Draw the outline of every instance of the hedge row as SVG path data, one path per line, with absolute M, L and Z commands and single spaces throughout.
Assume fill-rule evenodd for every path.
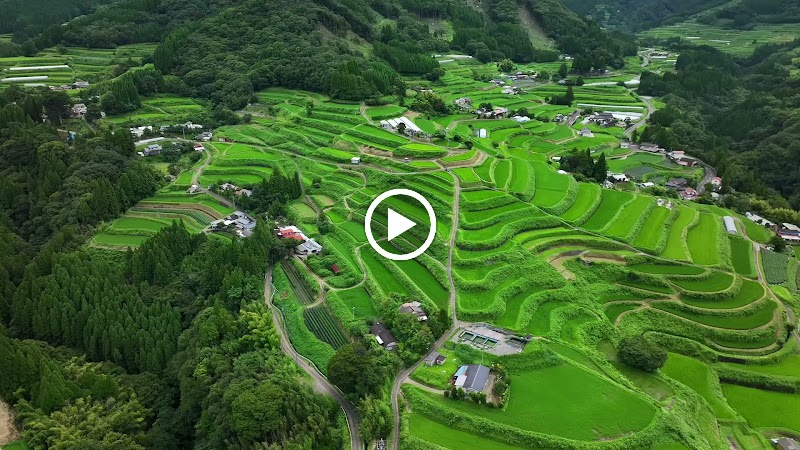
M 730 240 L 727 232 L 724 226 L 719 226 L 717 229 L 717 243 L 716 247 L 722 261 L 720 267 L 728 271 L 734 272 L 732 261 L 732 256 Z
M 644 429 L 636 433 L 613 440 L 603 441 L 579 441 L 525 430 L 491 421 L 477 416 L 462 413 L 434 400 L 417 388 L 410 386 L 403 388 L 405 397 L 409 400 L 415 412 L 422 414 L 452 428 L 471 433 L 493 437 L 514 446 L 519 446 L 529 448 L 622 450 L 650 448 L 655 438 L 664 428 L 661 419 L 656 419 Z
M 550 206 L 541 206 L 542 209 L 551 214 L 556 215 L 560 215 L 567 211 L 574 203 L 578 197 L 579 186 L 578 182 L 571 175 L 569 178 L 569 185 L 564 198 L 554 205 Z
M 722 382 L 760 389 L 779 392 L 792 393 L 800 392 L 800 378 L 774 375 L 749 371 L 725 365 L 717 365 L 713 367 Z
M 491 238 L 481 241 L 472 241 L 462 238 L 463 234 L 459 232 L 456 243 L 459 248 L 467 250 L 489 250 L 498 247 L 506 242 L 518 233 L 535 229 L 550 228 L 557 226 L 561 223 L 557 218 L 550 216 L 545 216 L 541 217 L 535 217 L 517 221 L 507 224 L 498 234 Z

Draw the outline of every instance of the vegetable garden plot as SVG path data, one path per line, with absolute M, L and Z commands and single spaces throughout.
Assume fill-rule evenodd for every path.
M 327 306 L 321 305 L 311 308 L 303 310 L 303 317 L 306 324 L 310 331 L 322 341 L 327 343 L 335 349 L 337 349 L 347 343 L 347 338 L 336 320 L 332 315 Z
M 789 257 L 786 255 L 772 251 L 765 250 L 761 252 L 763 267 L 767 283 L 780 285 L 787 282 L 788 278 L 787 273 Z

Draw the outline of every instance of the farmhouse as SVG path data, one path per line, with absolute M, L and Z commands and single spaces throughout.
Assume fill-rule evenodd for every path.
M 579 132 L 579 136 L 587 138 L 592 138 L 595 136 L 591 130 L 587 127 L 583 127 Z
M 686 179 L 682 178 L 676 178 L 669 180 L 665 185 L 666 187 L 671 189 L 680 190 L 688 186 L 688 182 Z
M 145 156 L 155 156 L 160 154 L 163 149 L 161 145 L 157 144 L 149 144 L 142 152 L 144 157 Z
M 564 120 L 565 118 L 566 117 L 562 114 L 560 113 L 556 115 L 553 120 L 555 122 L 560 122 Z
M 515 115 L 517 116 L 513 116 L 511 119 L 518 123 L 525 123 L 530 121 L 531 120 L 529 117 L 525 116 L 521 116 Z
M 771 227 L 775 226 L 775 224 L 767 219 L 764 218 L 756 214 L 750 212 L 746 212 L 745 215 L 748 219 L 756 223 L 767 226 Z
M 642 188 L 650 188 L 655 186 L 655 183 L 651 182 L 645 182 L 638 185 Z
M 203 145 L 199 143 L 195 143 L 197 144 L 194 144 L 193 149 L 196 151 L 202 152 L 205 149 Z
M 152 132 L 154 127 L 150 126 L 139 126 L 141 127 L 130 128 L 130 131 L 133 136 L 137 138 L 141 138 L 144 134 L 146 132 Z
M 425 360 L 426 366 L 430 367 L 434 365 L 443 365 L 446 360 L 446 356 L 442 355 L 438 352 L 432 352 Z
M 729 216 L 723 216 L 722 219 L 726 230 L 728 234 L 738 235 L 738 231 L 735 224 L 733 217 Z
M 359 157 L 352 157 L 351 160 L 351 164 L 358 165 L 356 164 L 360 164 L 361 160 L 361 158 Z
M 800 227 L 797 226 L 791 223 L 782 223 L 781 225 L 782 227 L 782 231 L 800 232 Z
M 624 174 L 609 173 L 607 174 L 609 181 L 615 182 L 613 183 L 625 182 L 629 181 L 629 178 Z
M 676 150 L 671 152 L 667 154 L 671 159 L 676 160 L 680 159 L 685 157 L 685 151 Z
M 88 109 L 86 105 L 82 103 L 77 103 L 71 108 L 70 112 L 70 116 L 74 118 L 81 118 L 86 114 Z
M 80 89 L 89 87 L 90 83 L 89 82 L 80 80 L 76 80 L 72 85 L 73 90 L 74 89 Z
M 680 191 L 680 195 L 683 200 L 692 200 L 696 198 L 698 194 L 697 194 L 696 190 L 690 187 L 686 187 L 685 189 L 681 190 Z
M 588 120 L 602 126 L 613 126 L 617 120 L 612 113 L 606 112 L 597 113 L 590 117 Z
M 386 326 L 380 322 L 376 322 L 370 329 L 370 331 L 375 337 L 377 342 L 383 347 L 387 350 L 392 351 L 396 346 L 398 342 L 397 340 Z
M 716 188 L 718 188 L 722 186 L 722 178 L 720 177 L 715 176 L 710 179 L 710 183 Z
M 640 143 L 638 147 L 639 147 L 640 150 L 651 152 L 659 152 L 662 150 L 657 144 L 649 143 Z
M 464 389 L 467 393 L 474 392 L 483 392 L 489 380 L 490 370 L 488 367 L 482 365 L 472 364 L 460 366 L 453 376 L 453 384 L 455 387 Z
M 455 100 L 454 99 L 454 103 L 460 110 L 469 112 L 473 110 L 472 101 L 470 98 L 466 97 L 462 97 Z
M 508 114 L 509 110 L 503 107 L 496 107 L 492 110 L 481 109 L 477 110 L 478 118 L 483 119 L 500 119 L 504 117 Z
M 685 158 L 679 158 L 674 161 L 678 164 L 683 167 L 693 167 L 697 165 L 698 164 L 697 160 L 693 159 Z
M 418 301 L 404 303 L 400 306 L 399 310 L 401 314 L 412 314 L 416 316 L 419 321 L 427 321 L 427 315 L 425 311 L 421 307 L 421 303 Z
M 298 227 L 291 225 L 275 229 L 276 236 L 281 239 L 292 239 L 300 241 L 300 244 L 295 249 L 295 253 L 302 256 L 305 256 L 322 253 L 323 247 L 313 239 L 307 237 Z
M 314 254 L 319 254 L 323 249 L 323 247 L 313 239 L 307 239 L 295 248 L 296 253 L 302 256 L 306 256 Z
M 520 89 L 518 87 L 512 86 L 507 86 L 502 89 L 502 93 L 505 94 L 511 95 L 515 95 L 520 93 Z

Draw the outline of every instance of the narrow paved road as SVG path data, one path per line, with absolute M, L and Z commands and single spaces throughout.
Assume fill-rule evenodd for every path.
M 355 407 L 345 398 L 343 393 L 336 387 L 305 358 L 296 351 L 292 345 L 283 324 L 282 318 L 278 309 L 272 302 L 273 291 L 272 282 L 272 265 L 270 264 L 265 276 L 264 295 L 266 305 L 272 312 L 274 322 L 279 335 L 281 348 L 284 353 L 292 358 L 295 363 L 313 379 L 315 390 L 321 393 L 329 395 L 335 399 L 345 413 L 349 429 L 351 450 L 361 450 L 365 447 L 358 431 L 358 417 Z
M 460 204 L 460 195 L 461 189 L 458 178 L 450 172 L 454 179 L 455 193 L 452 226 L 448 251 L 448 259 L 446 269 L 450 289 L 449 296 L 449 303 L 452 314 L 452 325 L 431 347 L 429 351 L 414 365 L 400 372 L 393 383 L 391 394 L 391 401 L 394 419 L 392 438 L 389 450 L 395 450 L 399 449 L 400 427 L 399 396 L 402 385 L 413 371 L 422 364 L 427 357 L 441 347 L 452 334 L 460 326 L 457 319 L 456 298 L 456 292 L 452 272 L 453 255 L 459 222 Z
M 206 156 L 206 160 L 204 162 L 194 173 L 192 177 L 191 184 L 199 186 L 201 192 L 209 195 L 213 197 L 218 201 L 224 205 L 232 208 L 236 209 L 235 204 L 226 198 L 221 196 L 205 187 L 199 185 L 198 181 L 203 172 L 211 163 L 211 154 L 205 146 L 203 146 L 203 150 Z
M 646 113 L 642 116 L 640 120 L 626 129 L 625 132 L 626 135 L 629 139 L 631 137 L 634 131 L 645 125 L 647 120 L 651 114 L 655 112 L 655 107 L 652 102 L 652 97 L 646 96 L 640 96 L 640 98 L 647 108 Z

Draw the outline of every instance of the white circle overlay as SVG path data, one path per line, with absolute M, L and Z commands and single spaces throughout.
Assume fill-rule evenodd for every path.
M 420 256 L 431 244 L 435 238 L 436 228 L 436 218 L 432 207 L 428 201 L 420 194 L 412 190 L 406 189 L 391 189 L 381 194 L 373 200 L 368 209 L 366 214 L 364 227 L 368 241 L 372 248 L 382 256 L 391 260 L 400 261 L 409 260 Z M 425 208 L 428 214 L 430 223 L 430 227 L 428 235 L 422 246 L 412 252 L 405 254 L 396 254 L 386 251 L 376 242 L 371 229 L 372 216 L 376 208 L 380 203 L 388 198 L 399 195 L 411 197 L 420 202 Z

